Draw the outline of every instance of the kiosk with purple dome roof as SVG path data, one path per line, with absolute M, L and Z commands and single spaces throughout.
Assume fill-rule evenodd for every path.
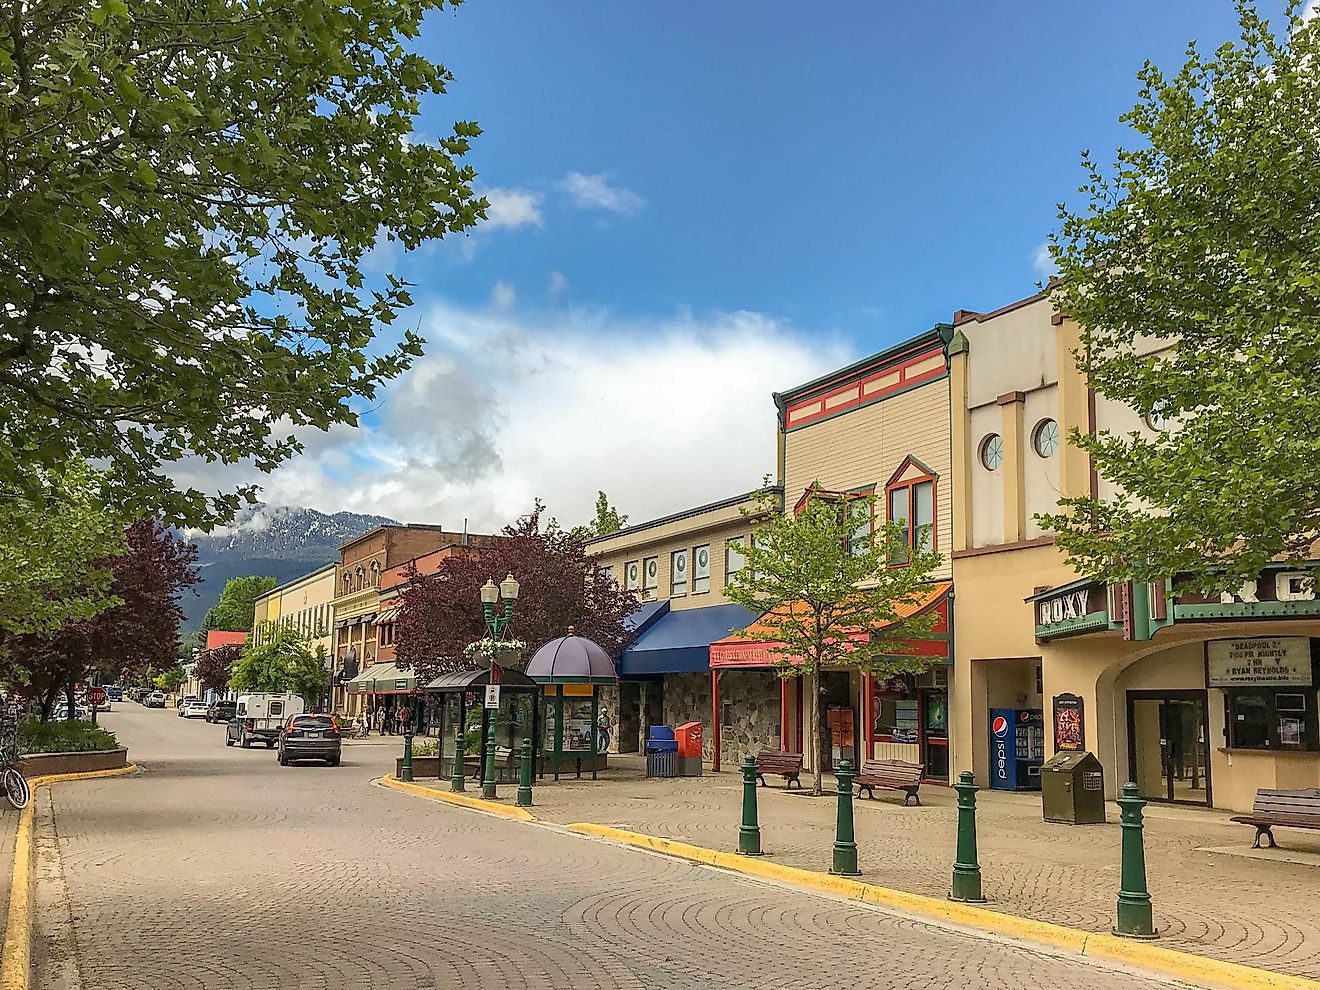
M 601 685 L 615 683 L 618 677 L 614 662 L 600 645 L 577 634 L 571 625 L 567 635 L 550 641 L 538 649 L 526 666 L 526 675 L 542 687 L 545 699 L 541 775 L 549 768 L 557 781 L 561 772 L 570 767 L 580 776 L 585 764 L 595 780 L 598 771 L 606 767 L 606 754 L 598 752 L 596 725 L 599 711 L 599 689 Z

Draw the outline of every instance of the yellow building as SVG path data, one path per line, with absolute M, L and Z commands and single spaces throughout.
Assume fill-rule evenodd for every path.
M 1122 781 L 1134 779 L 1147 799 L 1248 810 L 1258 787 L 1300 788 L 1320 785 L 1316 679 L 1320 604 L 1306 574 L 1272 568 L 1237 593 L 1208 600 L 1193 595 L 1173 596 L 1174 581 L 1112 587 L 1080 579 L 1034 516 L 1052 510 L 1061 496 L 1113 495 L 1113 488 L 1096 474 L 1088 456 L 1067 444 L 1069 430 L 1155 433 L 1156 422 L 1092 392 L 1073 361 L 1079 330 L 1042 292 L 989 313 L 955 313 L 956 333 L 950 345 L 956 650 L 953 729 L 955 769 L 972 768 L 981 785 L 1004 786 L 1004 766 L 1015 761 L 1014 726 L 993 721 L 991 710 L 1040 712 L 1040 757 L 1049 758 L 1058 748 L 1094 751 L 1104 767 L 1106 796 L 1113 797 Z M 1017 782 L 1035 783 L 1028 758 Z
M 254 618 L 253 641 L 259 645 L 269 636 L 272 630 L 281 626 L 296 630 L 305 640 L 313 653 L 323 649 L 328 662 L 332 654 L 334 622 L 335 564 L 331 563 L 279 586 L 257 600 Z
M 751 683 L 759 683 L 777 696 L 780 748 L 810 756 L 807 733 L 818 731 L 827 768 L 842 759 L 898 759 L 923 765 L 927 780 L 948 781 L 950 743 L 948 662 L 951 658 L 949 612 L 952 590 L 950 548 L 954 498 L 949 429 L 949 378 L 945 349 L 953 328 L 941 325 L 857 363 L 775 396 L 778 413 L 780 470 L 786 508 L 791 509 L 811 490 L 823 490 L 840 496 L 876 495 L 878 520 L 903 523 L 909 539 L 943 555 L 921 609 L 938 615 L 932 638 L 918 648 L 937 661 L 920 677 L 879 678 L 847 670 L 822 672 L 818 726 L 806 726 L 802 678 L 779 679 L 769 645 L 743 639 L 711 646 L 711 669 L 727 677 L 737 673 Z

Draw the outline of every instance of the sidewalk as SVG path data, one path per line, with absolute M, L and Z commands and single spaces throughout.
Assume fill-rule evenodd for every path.
M 1161 946 L 1320 980 L 1320 835 L 1279 829 L 1282 850 L 1251 850 L 1252 828 L 1229 823 L 1229 813 L 1147 805 L 1145 837 L 1149 882 Z M 978 793 L 978 833 L 984 892 L 993 910 L 1093 932 L 1110 932 L 1119 885 L 1120 839 L 1116 806 L 1109 805 L 1109 825 L 1058 826 L 1042 822 L 1039 795 L 985 792 Z M 533 812 L 538 819 L 563 824 L 590 822 L 727 851 L 736 850 L 741 811 L 742 775 L 727 771 L 698 778 L 647 780 L 637 758 L 611 756 L 611 769 L 597 782 L 564 778 L 536 782 Z M 924 807 L 903 807 L 898 791 L 855 803 L 856 838 L 863 881 L 938 898 L 947 896 L 956 842 L 956 793 L 950 788 L 925 785 L 920 792 Z M 814 799 L 776 784 L 758 790 L 762 845 L 774 861 L 821 872 L 829 869 L 836 807 L 833 778 L 825 778 L 829 797 Z M 448 781 L 418 780 L 417 784 L 448 791 Z M 500 799 L 512 804 L 515 786 L 501 785 Z

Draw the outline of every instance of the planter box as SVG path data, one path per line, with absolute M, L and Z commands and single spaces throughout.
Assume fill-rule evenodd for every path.
M 53 753 L 29 754 L 21 757 L 18 762 L 19 768 L 28 778 L 54 774 L 79 773 L 121 768 L 127 765 L 127 748 L 120 748 L 115 750 L 101 751 Z

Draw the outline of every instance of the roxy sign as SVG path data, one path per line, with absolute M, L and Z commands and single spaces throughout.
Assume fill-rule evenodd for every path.
M 1082 589 L 1069 592 L 1050 599 L 1037 602 L 1037 625 L 1044 626 L 1082 617 L 1088 614 L 1088 589 Z
M 1258 685 L 1309 686 L 1312 682 L 1312 666 L 1309 639 L 1304 637 L 1262 637 L 1211 641 L 1206 644 L 1208 667 L 1208 687 L 1254 686 Z

